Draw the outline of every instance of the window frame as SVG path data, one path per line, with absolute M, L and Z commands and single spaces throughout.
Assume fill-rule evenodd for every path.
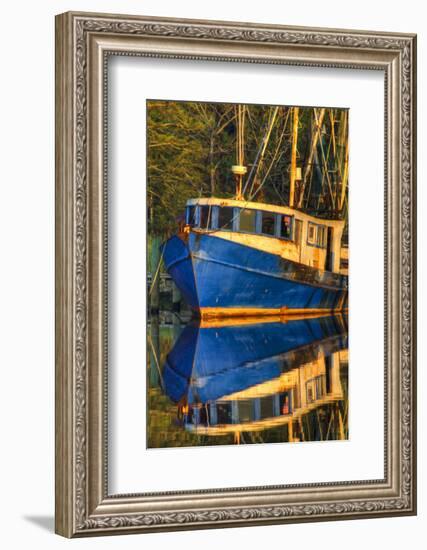
M 238 216 L 236 216 L 237 220 L 238 220 L 237 224 L 238 226 L 237 231 L 242 233 L 249 234 L 257 234 L 257 221 L 258 217 L 257 214 L 258 210 L 254 209 L 248 208 L 237 207 L 238 211 Z M 241 230 L 241 215 L 243 211 L 248 211 L 255 214 L 254 222 L 254 229 L 255 230 L 251 231 L 245 229 Z
M 222 231 L 234 231 L 235 221 L 236 215 L 235 208 L 236 207 L 224 205 L 226 206 L 216 206 L 217 211 L 215 228 Z M 232 211 L 231 222 L 228 227 L 224 226 L 221 225 L 219 220 L 220 214 L 220 213 L 222 209 L 228 209 Z
M 257 218 L 256 229 L 258 234 L 265 236 L 272 237 L 276 237 L 277 235 L 277 217 L 276 213 L 266 210 L 258 210 L 257 213 Z M 273 226 L 273 232 L 271 233 L 266 233 L 262 230 L 263 220 L 263 216 L 264 214 L 268 214 L 272 217 L 274 221 Z
M 202 204 L 197 206 L 198 215 L 197 218 L 197 228 L 206 231 L 214 229 L 214 210 L 215 206 L 210 204 Z M 202 213 L 202 209 L 207 207 L 208 211 L 208 215 L 206 227 L 201 225 Z M 210 210 L 210 214 L 209 216 L 209 212 Z
M 289 241 L 294 241 L 295 216 L 290 214 L 282 214 L 278 213 L 280 214 L 276 214 L 276 237 L 282 240 Z M 286 217 L 290 218 L 291 223 L 290 232 L 290 237 L 288 237 L 281 235 L 281 231 L 282 223 L 281 217 Z
M 188 226 L 193 227 L 197 226 L 197 213 L 198 205 L 190 204 L 192 205 L 186 205 L 186 209 L 185 216 L 186 225 L 190 225 Z M 191 223 L 190 219 L 190 215 L 191 209 L 194 209 L 193 219 L 193 223 Z
M 310 246 L 322 249 L 327 249 L 327 234 L 328 226 L 322 224 L 318 224 L 314 222 L 308 221 L 307 224 L 307 233 L 306 244 Z M 310 227 L 313 227 L 315 231 L 314 239 L 311 241 L 309 233 L 310 233 Z M 319 241 L 319 237 L 320 233 L 322 236 L 321 241 Z

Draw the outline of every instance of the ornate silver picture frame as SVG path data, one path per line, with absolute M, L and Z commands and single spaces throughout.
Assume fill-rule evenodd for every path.
M 69 12 L 56 17 L 56 511 L 56 533 L 67 537 L 208 528 L 407 515 L 416 514 L 416 187 L 416 36 L 408 34 L 308 28 Z M 130 56 L 230 62 L 373 70 L 384 73 L 385 259 L 385 355 L 384 376 L 385 407 L 384 442 L 384 477 L 380 479 L 267 486 L 117 495 L 108 492 L 107 305 L 107 135 L 108 60 L 110 56 Z

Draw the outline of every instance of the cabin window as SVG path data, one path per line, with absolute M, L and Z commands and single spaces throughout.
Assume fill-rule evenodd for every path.
M 252 402 L 251 400 L 241 400 L 238 402 L 239 418 L 239 422 L 243 423 L 253 421 L 254 419 L 254 415 L 253 411 Z
M 290 392 L 286 392 L 280 395 L 280 414 L 282 415 L 286 415 L 291 413 L 292 411 L 291 396 Z
M 327 238 L 327 227 L 323 226 L 318 226 L 317 243 L 318 247 L 326 248 Z
M 254 233 L 256 225 L 256 210 L 242 209 L 240 212 L 239 230 L 243 232 Z
M 319 375 L 321 376 L 316 377 L 315 381 L 316 387 L 316 393 L 317 399 L 318 399 L 322 398 L 325 394 L 325 376 L 323 375 Z
M 309 223 L 308 226 L 308 236 L 307 238 L 308 244 L 312 244 L 312 245 L 316 244 L 316 226 L 313 224 Z
M 211 206 L 207 205 L 204 205 L 199 207 L 200 211 L 199 218 L 199 224 L 198 224 L 200 228 L 205 229 L 212 228 L 213 216 L 213 210 Z
M 316 398 L 315 393 L 315 386 L 313 380 L 311 380 L 306 383 L 306 399 L 308 404 L 310 404 L 314 402 Z
M 190 206 L 188 206 L 186 210 L 186 214 L 187 218 L 186 219 L 186 223 L 191 226 L 194 226 L 196 222 L 196 206 L 192 205 Z
M 206 406 L 202 406 L 199 410 L 199 414 L 198 423 L 204 426 L 209 425 L 210 421 L 209 423 L 208 412 Z
M 268 212 L 263 211 L 259 214 L 261 214 L 261 233 L 268 235 L 275 235 L 275 214 Z
M 219 402 L 217 405 L 217 420 L 218 424 L 231 424 L 232 422 L 232 410 L 231 403 L 229 402 Z
M 220 207 L 218 215 L 218 228 L 222 230 L 232 230 L 233 225 L 234 213 L 234 209 L 231 207 Z
M 282 238 L 288 239 L 292 239 L 292 220 L 293 220 L 292 216 L 286 215 L 279 215 L 280 221 L 279 236 Z
M 260 399 L 260 409 L 261 407 L 260 415 L 261 419 L 270 418 L 274 416 L 275 416 L 274 411 L 274 401 L 271 395 L 267 395 L 269 396 L 265 396 Z
M 319 247 L 324 248 L 326 247 L 327 239 L 327 227 L 309 222 L 308 225 L 307 243 L 310 245 Z
M 306 389 L 307 393 L 306 397 L 309 404 L 314 402 L 314 401 L 322 398 L 325 394 L 325 377 L 321 375 L 309 380 L 306 384 Z

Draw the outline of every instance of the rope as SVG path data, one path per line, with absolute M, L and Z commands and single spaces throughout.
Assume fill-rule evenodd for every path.
M 161 370 L 156 351 L 153 344 L 150 334 L 148 334 L 148 341 L 152 350 L 153 356 L 154 356 L 155 364 L 157 368 L 161 382 L 161 385 L 163 389 L 164 387 L 164 383 L 162 374 Z
M 162 263 L 164 249 L 162 249 L 162 251 L 154 277 L 151 283 L 150 289 L 149 292 L 149 296 L 151 296 L 155 283 L 160 271 L 161 261 Z

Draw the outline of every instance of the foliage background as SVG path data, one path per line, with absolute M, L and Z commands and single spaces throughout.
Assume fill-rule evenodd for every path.
M 186 201 L 191 198 L 215 196 L 224 197 L 234 197 L 236 189 L 231 166 L 238 163 L 236 156 L 237 106 L 233 104 L 150 100 L 147 104 L 147 143 L 148 205 L 149 235 L 158 235 L 165 239 L 176 230 L 178 218 L 183 215 Z M 347 110 L 327 108 L 320 124 L 319 109 L 300 107 L 298 117 L 297 163 L 303 173 L 309 171 L 309 179 L 301 208 L 316 215 L 330 217 L 347 217 L 348 211 L 347 202 L 348 188 L 345 184 L 345 199 L 343 208 L 337 209 L 337 198 L 341 191 L 342 175 L 348 136 Z M 289 189 L 293 114 L 294 108 L 286 106 L 246 105 L 244 131 L 244 163 L 248 168 L 248 177 L 253 168 L 253 175 L 247 192 L 256 193 L 256 201 L 282 205 L 289 204 Z M 310 157 L 317 120 L 320 127 L 319 138 L 313 149 L 315 154 Z M 268 134 L 268 140 L 263 155 L 262 149 Z

